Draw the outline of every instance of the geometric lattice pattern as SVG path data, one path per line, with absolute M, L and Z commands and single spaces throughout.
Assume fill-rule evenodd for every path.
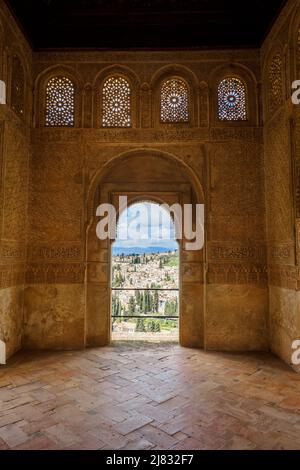
M 247 108 L 246 89 L 244 83 L 240 79 L 233 77 L 228 77 L 221 81 L 218 87 L 218 115 L 220 120 L 225 121 L 243 121 L 247 120 Z
M 161 90 L 161 121 L 167 123 L 172 123 L 189 122 L 189 97 L 188 88 L 186 84 L 182 80 L 178 79 L 169 79 L 163 83 Z
M 11 107 L 18 115 L 23 116 L 24 114 L 24 109 L 25 87 L 25 83 L 24 72 L 23 67 L 20 60 L 18 56 L 14 56 L 12 64 L 12 77 L 11 100 Z
M 282 67 L 283 67 L 281 55 L 277 53 L 272 59 L 269 70 L 269 111 L 272 112 L 278 108 L 281 105 L 283 97 L 283 72 Z
M 46 92 L 46 120 L 45 122 L 46 126 L 66 126 L 70 127 L 74 126 L 75 100 L 75 88 L 73 83 L 69 78 L 62 76 L 58 76 L 50 79 L 47 85 Z
M 102 127 L 131 127 L 131 90 L 128 81 L 122 77 L 117 76 L 107 78 L 104 84 L 102 93 Z

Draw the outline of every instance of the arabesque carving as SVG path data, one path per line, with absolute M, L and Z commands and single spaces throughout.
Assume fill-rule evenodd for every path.
M 4 333 L 11 354 L 18 350 L 23 330 L 26 345 L 39 348 L 49 329 L 55 331 L 54 343 L 46 343 L 49 347 L 102 346 L 110 341 L 110 245 L 97 240 L 95 230 L 95 209 L 100 202 L 112 201 L 120 194 L 128 194 L 132 199 L 154 197 L 163 202 L 200 203 L 205 204 L 205 246 L 201 252 L 186 252 L 181 248 L 181 341 L 185 346 L 224 348 L 224 331 L 232 331 L 225 347 L 239 343 L 239 326 L 244 313 L 248 311 L 250 294 L 255 300 L 248 320 L 252 327 L 243 334 L 243 344 L 258 349 L 270 342 L 266 326 L 270 315 L 272 327 L 280 334 L 277 324 L 283 325 L 289 335 L 293 330 L 292 318 L 283 314 L 292 292 L 300 291 L 300 227 L 300 127 L 290 102 L 285 102 L 286 77 L 293 77 L 292 65 L 297 59 L 299 15 L 292 5 L 277 22 L 261 50 L 212 51 L 32 51 L 2 0 L 0 0 L 0 13 L 4 23 L 3 65 L 0 70 L 8 85 L 8 104 L 0 106 L 0 293 L 12 300 L 7 310 L 14 313 L 0 320 L 0 340 Z M 70 126 L 57 128 L 57 108 L 49 128 L 45 128 L 47 83 L 59 75 L 74 84 L 74 100 L 66 121 Z M 229 77 L 245 86 L 243 94 L 239 87 L 244 107 L 236 122 L 219 120 L 218 85 Z M 114 98 L 123 98 L 122 124 L 127 128 L 118 128 L 118 99 L 112 101 L 109 89 L 107 100 L 117 111 L 103 113 L 103 86 L 107 80 L 115 81 L 117 76 L 122 78 Z M 11 83 L 13 57 L 17 54 L 24 69 L 24 120 L 18 94 Z M 162 85 L 174 81 L 184 87 L 173 87 L 176 93 L 165 94 L 165 103 L 171 100 L 178 113 L 161 112 L 160 102 Z M 278 301 L 282 306 L 282 312 L 275 311 Z M 214 335 L 206 333 L 213 323 Z M 27 321 L 22 324 L 25 311 Z

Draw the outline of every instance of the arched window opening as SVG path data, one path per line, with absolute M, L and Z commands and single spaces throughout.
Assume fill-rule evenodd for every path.
M 124 78 L 120 76 L 116 77 L 109 77 L 104 83 L 102 93 L 102 127 L 131 127 L 131 90 L 129 82 Z
M 14 111 L 20 116 L 24 116 L 25 98 L 25 83 L 24 70 L 21 62 L 18 56 L 13 57 L 12 65 L 11 88 L 11 106 Z
M 57 76 L 49 79 L 46 89 L 46 113 L 45 124 L 50 127 L 61 126 L 70 127 L 74 126 L 75 118 L 75 87 L 73 83 L 69 78 L 62 76 Z
M 161 121 L 165 123 L 184 123 L 189 121 L 189 93 L 188 88 L 186 84 L 183 80 L 172 78 L 174 79 L 169 79 L 164 82 L 161 89 Z
M 118 222 L 117 238 L 112 247 L 111 307 L 112 325 L 112 340 L 174 341 L 179 342 L 179 247 L 175 237 L 175 230 L 173 221 L 169 213 L 156 203 L 141 202 L 133 205 L 125 210 L 121 215 Z
M 247 112 L 247 97 L 246 88 L 243 82 L 238 78 L 233 77 L 229 77 L 224 79 L 219 83 L 218 90 L 218 116 L 221 121 L 245 121 L 248 119 Z

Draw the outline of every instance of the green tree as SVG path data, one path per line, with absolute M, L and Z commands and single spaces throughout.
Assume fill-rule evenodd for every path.
M 175 303 L 175 312 L 173 313 L 177 314 L 179 310 L 178 307 L 178 299 L 176 296 Z
M 154 291 L 153 309 L 154 314 L 155 313 L 159 313 L 159 295 L 158 291 Z
M 122 314 L 122 304 L 120 300 L 116 294 L 114 294 L 112 298 L 112 312 L 113 316 L 121 316 Z
M 148 323 L 147 327 L 147 331 L 150 332 L 155 332 L 155 322 L 156 321 L 152 320 Z
M 141 318 L 137 319 L 135 332 L 146 332 L 145 322 L 144 318 Z
M 134 297 L 132 295 L 129 299 L 128 310 L 128 315 L 130 316 L 134 316 L 136 309 L 136 302 Z
M 139 308 L 140 312 L 144 311 L 143 310 L 144 302 L 144 296 L 143 292 L 139 291 L 138 292 L 138 303 L 137 301 Z

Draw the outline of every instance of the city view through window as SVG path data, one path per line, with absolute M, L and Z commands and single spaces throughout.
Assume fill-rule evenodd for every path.
M 149 202 L 134 204 L 121 214 L 118 224 L 118 237 L 112 248 L 111 308 L 112 318 L 112 340 L 179 341 L 179 248 L 175 238 L 175 232 L 172 219 L 166 211 L 158 205 Z M 129 226 L 131 235 L 127 240 L 120 239 L 120 232 Z

